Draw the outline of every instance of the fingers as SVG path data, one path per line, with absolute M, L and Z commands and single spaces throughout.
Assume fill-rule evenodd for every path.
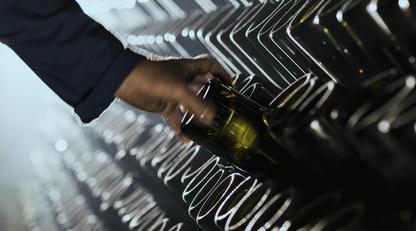
M 195 77 L 194 78 L 191 83 L 193 84 L 197 84 L 202 85 L 204 84 L 211 79 L 212 79 L 212 75 L 208 74 L 201 74 L 203 75 L 198 75 Z
M 233 81 L 231 77 L 219 63 L 214 59 L 203 58 L 201 59 L 186 60 L 191 63 L 191 71 L 190 75 L 194 77 L 195 76 L 203 74 L 210 73 L 215 76 L 232 85 Z
M 188 85 L 189 89 L 190 89 L 196 94 L 197 94 L 200 88 L 205 84 L 213 77 L 208 74 L 204 74 L 206 75 L 199 75 L 194 78 Z
M 191 141 L 182 133 L 181 128 L 181 116 L 179 112 L 175 109 L 171 111 L 168 114 L 164 113 L 164 117 L 165 117 L 169 125 L 181 142 L 185 144 L 189 143 Z
M 192 90 L 185 87 L 178 89 L 177 96 L 178 103 L 182 105 L 198 118 L 199 121 L 206 124 L 210 124 L 214 118 L 216 113 L 215 108 L 213 105 L 203 102 Z

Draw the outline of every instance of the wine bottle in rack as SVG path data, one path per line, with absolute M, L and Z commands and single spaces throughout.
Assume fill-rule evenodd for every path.
M 226 85 L 214 78 L 208 82 L 199 90 L 198 95 L 202 97 L 204 101 L 213 102 L 216 108 L 216 115 L 213 121 L 210 125 L 201 124 L 192 114 L 186 112 L 182 120 L 182 132 L 198 144 L 206 148 L 216 155 L 223 157 L 242 169 L 252 173 L 262 173 L 273 176 L 280 173 L 284 172 L 287 177 L 294 181 L 299 176 L 302 181 L 313 175 L 310 168 L 305 166 L 290 155 L 286 149 L 273 140 L 269 134 L 267 125 L 264 121 L 263 116 L 266 108 L 262 106 L 238 92 L 231 87 Z

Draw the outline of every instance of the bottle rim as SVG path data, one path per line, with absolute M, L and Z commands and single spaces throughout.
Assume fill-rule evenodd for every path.
M 416 88 L 416 78 L 413 76 L 407 76 L 399 79 L 395 81 L 390 85 L 384 89 L 385 93 L 383 98 L 383 95 L 379 96 L 374 99 L 369 101 L 361 106 L 352 114 L 348 120 L 347 125 L 355 131 L 357 132 L 370 126 L 376 123 L 382 119 L 388 112 L 395 108 L 407 98 Z M 386 95 L 392 94 L 392 97 L 386 101 L 382 100 Z
M 396 130 L 410 125 L 414 125 L 414 131 L 416 134 L 416 108 L 414 105 L 411 109 L 396 117 L 391 123 L 389 131 L 390 130 Z
M 297 112 L 297 108 L 301 105 L 314 89 L 319 88 L 318 77 L 314 77 L 312 78 L 308 79 L 299 87 L 294 90 L 293 94 L 291 94 L 289 98 L 286 99 L 284 103 L 282 103 L 280 107 L 274 108 L 267 112 L 264 116 L 264 121 L 269 121 L 265 123 L 271 128 L 275 128 L 281 126 L 285 126 L 287 125 L 286 121 L 290 114 Z M 281 114 L 281 110 L 276 110 L 282 108 L 288 105 L 288 110 L 284 110 L 286 111 L 284 115 Z M 277 117 L 278 121 L 274 121 L 274 119 Z
M 312 121 L 316 119 L 320 116 L 319 113 L 323 113 L 323 111 L 320 111 L 325 105 L 331 103 L 337 88 L 336 84 L 332 81 L 328 81 L 317 89 L 313 94 L 302 103 L 296 111 L 296 115 L 286 124 L 287 128 L 286 129 L 297 131 L 301 126 L 308 122 Z
M 279 108 L 283 103 L 284 105 L 284 100 L 289 98 L 293 96 L 296 92 L 297 91 L 309 82 L 312 77 L 313 73 L 308 73 L 303 76 L 294 82 L 281 92 L 270 102 L 269 107 L 269 108 L 273 109 L 274 108 Z
M 358 109 L 354 105 L 356 102 L 361 100 L 364 98 L 375 97 L 381 93 L 377 92 L 388 86 L 399 78 L 399 72 L 394 68 L 387 70 L 379 73 L 364 81 L 361 85 L 360 89 L 351 96 L 351 98 L 347 98 L 341 101 L 340 105 L 335 105 L 335 108 L 331 112 L 331 120 L 340 120 L 339 112 L 346 108 L 353 107 L 353 110 Z M 348 119 L 355 111 L 352 111 L 351 112 L 347 112 L 347 114 L 340 117 Z

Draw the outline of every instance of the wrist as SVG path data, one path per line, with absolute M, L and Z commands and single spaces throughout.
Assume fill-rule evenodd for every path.
M 135 82 L 138 75 L 138 70 L 143 63 L 148 61 L 141 61 L 135 66 L 134 67 L 121 84 L 114 94 L 114 96 L 121 99 L 125 101 L 128 101 L 129 96 L 132 94 L 133 90 L 134 82 Z

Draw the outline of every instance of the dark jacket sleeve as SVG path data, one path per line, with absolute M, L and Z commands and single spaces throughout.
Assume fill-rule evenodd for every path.
M 83 122 L 89 122 L 98 117 L 109 105 L 113 101 L 115 92 L 130 72 L 144 57 L 124 49 L 121 43 L 103 27 L 84 14 L 75 0 L 1 0 L 0 5 L 0 41 L 14 50 L 20 57 L 59 97 L 72 106 Z

